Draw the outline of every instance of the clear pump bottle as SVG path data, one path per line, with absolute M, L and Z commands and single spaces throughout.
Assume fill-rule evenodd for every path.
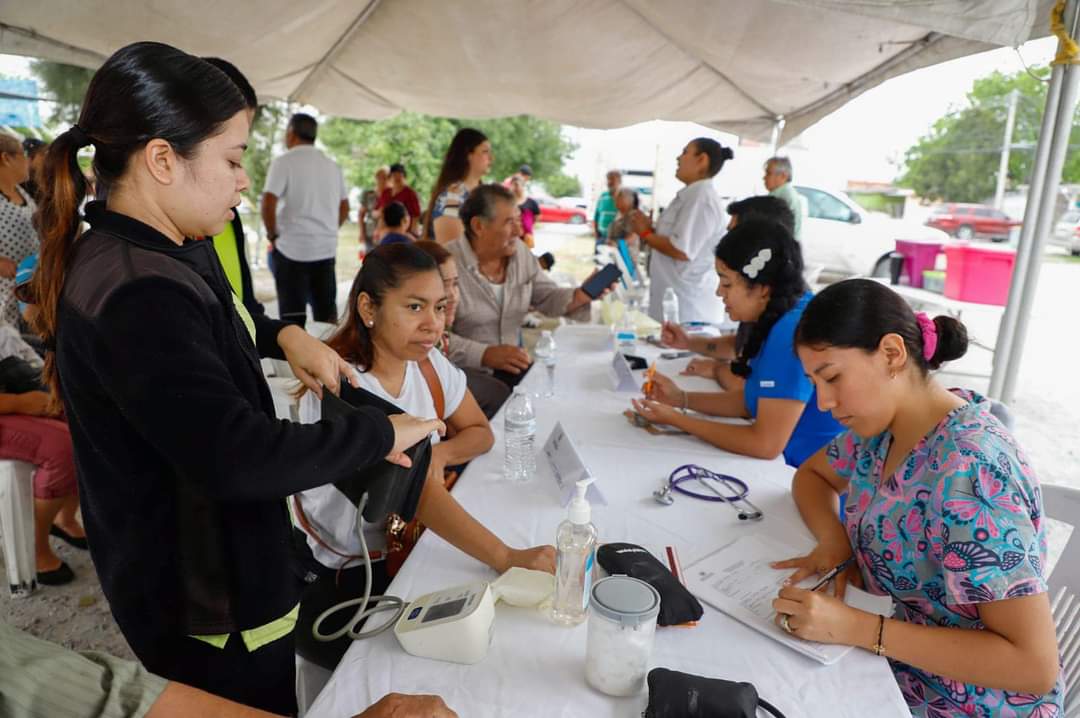
M 577 625 L 585 620 L 591 592 L 592 577 L 597 541 L 597 530 L 591 522 L 591 507 L 586 498 L 588 487 L 595 479 L 577 481 L 575 496 L 569 504 L 567 519 L 559 525 L 556 538 L 557 558 L 556 585 L 551 617 L 557 623 L 569 626 Z

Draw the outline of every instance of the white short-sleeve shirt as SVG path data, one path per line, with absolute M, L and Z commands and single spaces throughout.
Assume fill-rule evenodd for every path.
M 657 251 L 652 252 L 649 268 L 650 282 L 650 315 L 659 322 L 662 318 L 662 302 L 665 289 L 672 287 L 679 298 L 680 321 L 699 321 L 717 323 L 723 320 L 723 303 L 716 295 L 718 280 L 715 271 L 714 251 L 726 228 L 724 208 L 710 178 L 697 181 L 680 190 L 658 220 L 655 228 L 656 234 L 668 237 L 674 246 L 688 256 L 688 261 L 676 260 Z
M 340 202 L 349 198 L 341 167 L 313 145 L 297 145 L 273 160 L 268 171 L 264 192 L 274 194 L 278 199 L 276 248 L 290 260 L 307 262 L 325 260 L 336 257 Z
M 342 554 L 357 555 L 362 551 L 356 530 L 357 520 L 356 507 L 333 485 L 325 485 L 302 492 L 299 496 L 305 515 L 322 540 Z M 361 387 L 398 406 L 407 413 L 420 418 L 437 418 L 433 399 L 417 362 L 408 362 L 404 382 L 399 396 L 390 395 L 372 374 L 357 372 Z M 460 406 L 467 390 L 465 373 L 450 363 L 437 349 L 432 349 L 429 356 L 443 389 L 445 404 L 445 419 L 454 414 Z M 321 401 L 309 391 L 300 399 L 299 418 L 302 423 L 315 423 L 321 419 Z M 346 560 L 322 547 L 309 534 L 308 542 L 317 560 L 326 567 L 336 570 Z M 385 549 L 385 537 L 381 526 L 372 526 L 364 532 L 370 551 Z M 438 433 L 432 433 L 432 443 L 439 443 Z

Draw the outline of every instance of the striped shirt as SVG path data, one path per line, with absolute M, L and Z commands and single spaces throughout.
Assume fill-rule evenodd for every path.
M 146 671 L 140 664 L 95 652 L 81 654 L 33 637 L 8 625 L 0 623 L 0 716 L 10 718 L 140 718 L 146 714 L 165 688 L 168 681 Z

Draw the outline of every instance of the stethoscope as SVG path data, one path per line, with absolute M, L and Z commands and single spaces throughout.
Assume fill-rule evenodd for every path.
M 697 465 L 687 464 L 676 468 L 660 488 L 653 492 L 653 497 L 659 504 L 672 505 L 675 499 L 674 491 L 690 497 L 712 502 L 723 502 L 731 506 L 736 512 L 740 520 L 759 520 L 763 518 L 763 512 L 748 499 L 749 487 L 743 480 L 728 475 L 716 473 Z M 681 484 L 695 480 L 712 493 L 708 494 L 694 492 Z M 730 494 L 726 495 L 722 493 L 713 485 L 713 481 L 721 483 Z M 740 508 L 736 503 L 740 503 L 746 508 Z

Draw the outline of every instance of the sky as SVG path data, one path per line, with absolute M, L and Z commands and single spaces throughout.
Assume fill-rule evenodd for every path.
M 1031 41 L 1017 49 L 1005 48 L 925 68 L 891 80 L 867 92 L 812 127 L 785 149 L 795 164 L 797 182 L 842 190 L 849 180 L 889 182 L 896 178 L 903 153 L 923 135 L 937 118 L 961 106 L 974 81 L 996 70 L 1007 74 L 1023 70 L 1025 65 L 1045 65 L 1057 47 L 1053 38 Z M 566 171 L 582 179 L 586 197 L 598 189 L 607 167 L 648 169 L 658 173 L 658 195 L 666 194 L 660 186 L 674 170 L 674 159 L 686 141 L 704 134 L 736 147 L 736 160 L 726 166 L 718 182 L 721 194 L 740 196 L 761 191 L 761 163 L 769 154 L 769 147 L 736 146 L 739 138 L 691 123 L 654 121 L 614 130 L 593 130 L 566 126 L 564 131 L 579 147 L 567 164 Z M 29 77 L 27 59 L 0 54 L 0 74 Z

